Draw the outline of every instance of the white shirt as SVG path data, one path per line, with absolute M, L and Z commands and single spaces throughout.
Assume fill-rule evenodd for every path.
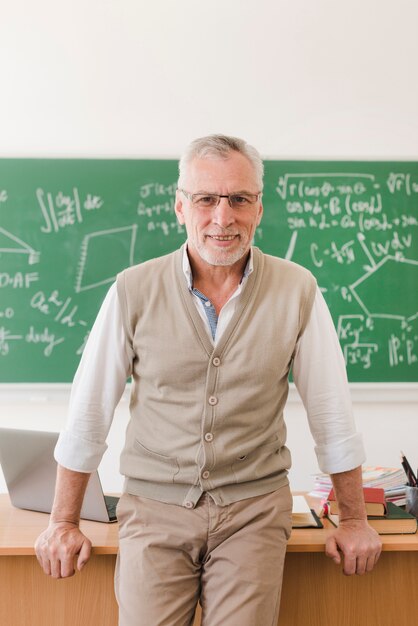
M 73 382 L 66 428 L 60 435 L 55 452 L 55 458 L 59 464 L 74 471 L 91 472 L 97 468 L 107 447 L 106 440 L 112 421 L 115 409 L 123 393 L 127 379 L 131 374 L 131 349 L 128 344 L 122 321 L 115 282 L 110 288 L 101 307 L 89 337 Z M 293 365 L 293 378 L 307 412 L 310 429 L 316 445 L 315 450 L 321 471 L 331 474 L 352 469 L 362 464 L 365 459 L 362 437 L 355 429 L 344 360 L 330 313 L 318 287 L 308 323 L 296 347 Z M 193 294 L 194 301 L 204 323 L 211 341 L 216 345 L 234 313 L 236 304 L 248 277 L 253 270 L 251 254 L 242 281 L 220 312 L 215 336 L 213 340 L 202 300 Z M 190 290 L 192 286 L 191 270 L 185 246 L 183 261 L 183 271 Z

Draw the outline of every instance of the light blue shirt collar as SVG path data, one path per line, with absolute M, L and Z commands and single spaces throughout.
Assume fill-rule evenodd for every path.
M 193 277 L 189 259 L 187 252 L 187 242 L 183 249 L 182 269 L 186 279 L 189 290 L 193 290 Z M 253 269 L 253 249 L 254 248 L 250 247 L 250 253 L 241 281 L 241 283 L 252 273 Z

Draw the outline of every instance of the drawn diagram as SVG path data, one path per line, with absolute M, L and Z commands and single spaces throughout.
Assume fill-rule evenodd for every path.
M 387 256 L 376 264 L 370 254 L 369 257 L 373 267 L 368 267 L 366 273 L 349 287 L 350 293 L 365 314 L 340 315 L 338 319 L 337 333 L 342 345 L 346 363 L 353 365 L 361 364 L 363 368 L 368 369 L 372 364 L 373 355 L 379 352 L 379 343 L 363 341 L 361 336 L 373 330 L 376 320 L 393 322 L 387 337 L 387 354 L 390 367 L 394 367 L 403 363 L 409 366 L 416 365 L 418 358 L 416 352 L 417 337 L 414 330 L 414 326 L 418 316 L 412 300 L 403 298 L 406 285 L 418 284 L 418 261 L 406 259 L 401 256 Z M 379 285 L 385 285 L 385 289 L 379 289 Z M 394 264 L 398 264 L 394 272 Z
M 418 261 L 394 256 L 387 256 L 371 268 L 368 272 L 349 287 L 354 297 L 362 309 L 369 318 L 381 318 L 396 319 L 407 322 L 411 318 L 416 316 L 417 311 L 413 309 L 414 302 L 403 297 L 405 285 L 418 285 Z M 375 301 L 371 300 L 372 293 L 379 295 Z M 393 264 L 399 264 L 395 273 L 393 269 Z M 379 289 L 379 285 L 385 285 L 385 289 Z M 395 275 L 397 280 L 392 280 Z
M 81 246 L 81 253 L 78 265 L 75 288 L 77 293 L 92 289 L 115 280 L 117 273 L 134 263 L 134 252 L 137 229 L 137 224 L 129 226 L 94 232 L 84 237 Z
M 38 263 L 40 256 L 40 252 L 36 251 L 28 244 L 0 226 L 0 254 L 6 253 L 19 254 L 24 254 L 28 255 L 28 264 L 31 265 Z

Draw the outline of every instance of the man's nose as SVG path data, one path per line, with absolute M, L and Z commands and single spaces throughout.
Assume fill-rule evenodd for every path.
M 213 221 L 221 227 L 225 228 L 234 222 L 234 212 L 232 208 L 229 203 L 229 197 L 221 197 L 218 205 L 215 207 L 213 215 Z

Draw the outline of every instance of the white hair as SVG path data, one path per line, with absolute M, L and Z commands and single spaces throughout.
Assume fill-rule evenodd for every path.
M 198 158 L 212 157 L 226 159 L 230 156 L 231 152 L 238 152 L 247 158 L 253 167 L 256 175 L 260 191 L 262 190 L 263 186 L 264 165 L 260 154 L 255 148 L 242 139 L 218 134 L 215 134 L 196 139 L 187 147 L 179 161 L 179 172 L 178 187 L 182 187 L 186 176 L 186 172 L 189 165 L 193 159 Z

